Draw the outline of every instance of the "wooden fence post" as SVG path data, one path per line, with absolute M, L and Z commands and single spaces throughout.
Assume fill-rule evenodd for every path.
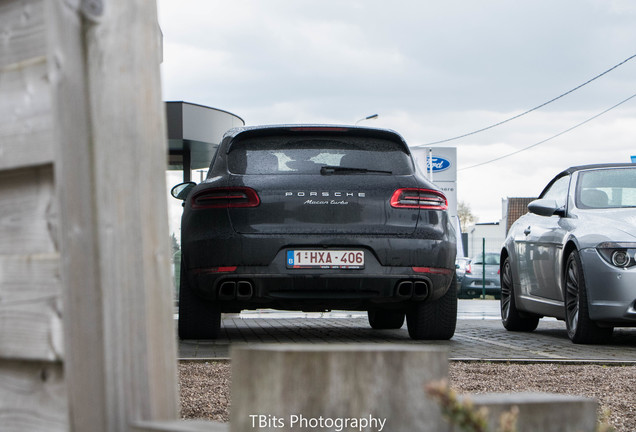
M 0 423 L 2 431 L 65 430 L 85 431 L 152 430 L 154 424 L 170 424 L 178 418 L 175 333 L 173 324 L 165 181 L 166 153 L 165 119 L 159 79 L 159 35 L 155 2 L 144 0 L 8 0 L 0 3 L 0 212 Z M 182 430 L 176 422 L 173 430 Z
M 62 272 L 65 289 L 66 368 L 71 406 L 71 427 L 75 430 L 128 430 L 135 421 L 173 420 L 177 418 L 176 341 L 173 322 L 165 181 L 166 159 L 166 136 L 164 106 L 161 98 L 159 69 L 160 51 L 156 6 L 154 2 L 145 0 L 106 0 L 80 3 L 80 10 L 70 8 L 67 1 L 55 1 L 53 14 L 61 42 L 53 48 L 52 56 L 59 55 L 56 107 L 60 128 L 55 172 L 60 201 Z

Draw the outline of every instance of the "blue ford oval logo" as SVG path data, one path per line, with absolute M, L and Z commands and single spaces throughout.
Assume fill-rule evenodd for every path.
M 433 156 L 431 162 L 431 158 L 427 158 L 427 170 L 428 172 L 431 168 L 431 164 L 432 166 L 432 171 L 434 172 L 438 172 L 443 171 L 449 168 L 450 168 L 451 163 L 447 159 L 440 157 Z

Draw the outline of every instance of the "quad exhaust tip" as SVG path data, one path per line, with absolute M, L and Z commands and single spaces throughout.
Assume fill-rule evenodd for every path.
M 253 287 L 250 281 L 238 281 L 236 287 L 236 298 L 239 300 L 247 300 L 253 297 Z
M 232 281 L 226 281 L 221 284 L 219 288 L 218 296 L 219 300 L 234 300 L 236 297 L 236 282 Z
M 248 300 L 252 298 L 254 294 L 254 291 L 252 283 L 248 281 L 226 281 L 220 284 L 218 295 L 218 299 L 223 301 L 240 300 Z
M 425 300 L 429 295 L 429 291 L 430 291 L 428 282 L 422 281 L 416 281 L 413 285 L 413 299 L 418 301 Z
M 413 293 L 413 282 L 409 281 L 405 281 L 398 283 L 396 293 L 397 297 L 405 299 L 408 299 L 412 297 Z
M 430 292 L 430 282 L 422 280 L 418 280 L 414 281 L 403 281 L 398 283 L 396 289 L 396 297 L 406 300 L 411 299 L 416 301 L 420 301 L 424 300 L 429 296 Z

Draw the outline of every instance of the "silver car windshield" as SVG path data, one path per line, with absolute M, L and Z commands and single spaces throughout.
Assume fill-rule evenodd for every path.
M 585 209 L 620 208 L 629 208 L 636 207 L 636 168 L 616 168 L 585 171 L 580 172 L 578 178 L 576 194 L 576 203 L 577 207 Z

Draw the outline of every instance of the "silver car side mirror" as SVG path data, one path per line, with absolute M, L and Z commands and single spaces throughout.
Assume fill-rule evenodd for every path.
M 564 216 L 565 212 L 563 207 L 558 205 L 557 201 L 550 199 L 539 199 L 533 201 L 528 204 L 528 209 L 531 213 L 536 214 L 541 216 L 545 216 L 549 217 L 555 215 Z

